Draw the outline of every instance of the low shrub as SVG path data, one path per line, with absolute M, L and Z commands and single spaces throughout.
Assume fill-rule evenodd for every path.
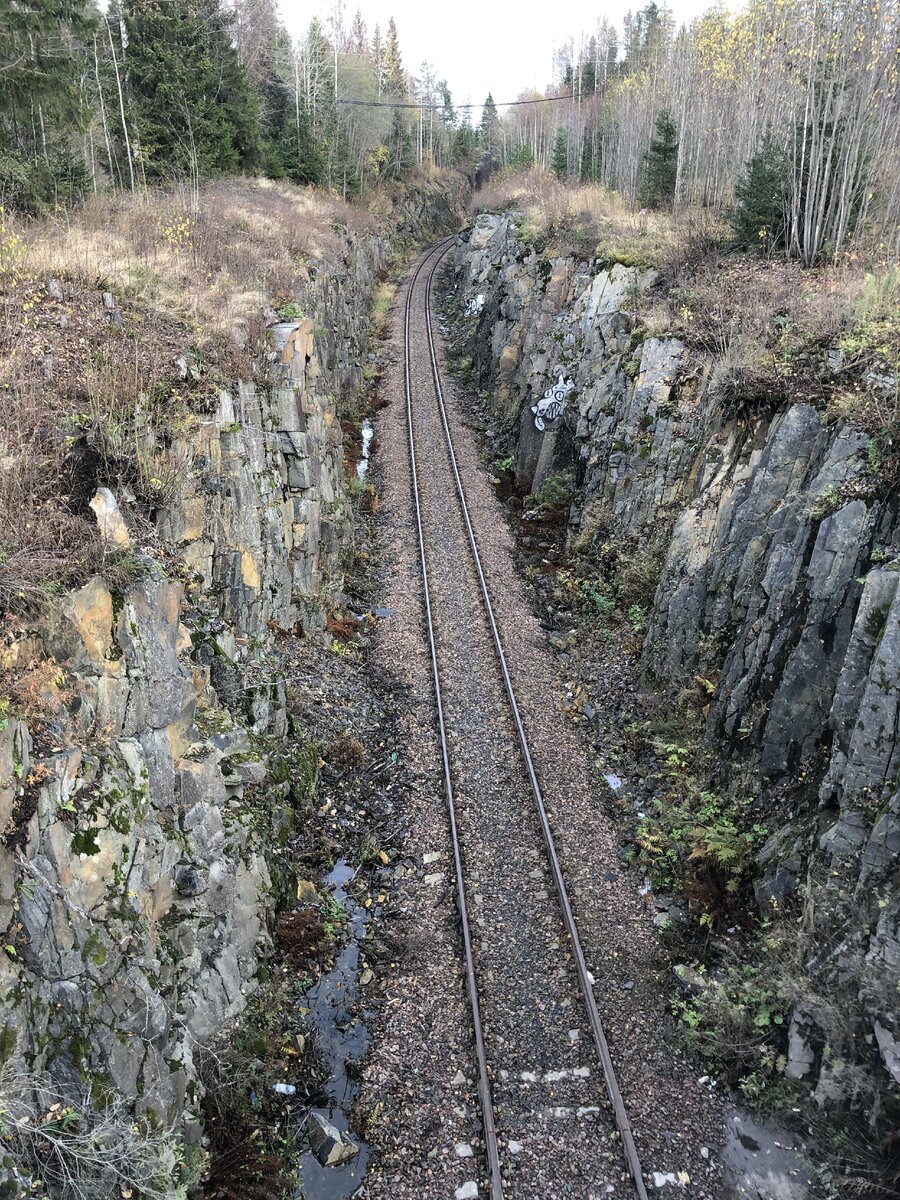
M 558 519 L 566 515 L 575 493 L 574 475 L 571 471 L 553 472 L 548 476 L 537 492 L 532 495 L 527 503 L 526 516 L 531 519 Z

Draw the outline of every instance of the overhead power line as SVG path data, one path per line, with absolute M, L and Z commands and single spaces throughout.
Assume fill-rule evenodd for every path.
M 371 107 L 402 108 L 421 110 L 442 110 L 449 107 L 455 110 L 485 108 L 485 103 L 467 103 L 461 104 L 451 103 L 449 106 L 443 103 L 434 104 L 393 101 L 368 101 L 353 99 L 336 99 L 335 104 Z M 496 108 L 538 104 L 573 99 L 569 94 L 525 100 L 519 100 L 508 102 L 494 102 Z

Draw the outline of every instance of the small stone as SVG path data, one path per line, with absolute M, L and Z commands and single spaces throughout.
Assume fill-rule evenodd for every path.
M 296 897 L 299 902 L 305 904 L 319 904 L 321 899 L 315 887 L 311 881 L 298 879 L 296 886 Z
M 627 991 L 631 991 L 634 987 L 634 981 L 628 980 L 623 985 L 623 989 Z
M 701 1146 L 700 1150 L 700 1154 L 703 1159 L 709 1159 L 710 1155 L 710 1149 L 705 1146 Z
M 175 872 L 175 886 L 180 895 L 187 897 L 199 896 L 207 890 L 208 884 L 202 873 L 192 866 L 186 865 L 177 868 Z
M 430 852 L 423 855 L 423 864 L 428 865 L 437 861 L 441 858 L 441 854 L 438 852 Z
M 452 1080 L 453 1086 L 464 1086 L 467 1081 L 465 1076 L 461 1070 L 458 1070 Z
M 471 1145 L 467 1143 L 457 1143 L 454 1148 L 457 1157 L 462 1158 L 466 1158 L 473 1157 L 473 1150 Z
M 673 970 L 683 987 L 688 991 L 695 994 L 705 991 L 708 985 L 708 981 L 705 975 L 697 969 L 686 964 L 676 964 Z
M 373 970 L 367 967 L 362 972 L 359 977 L 359 982 L 361 986 L 366 986 L 372 983 L 374 976 Z
M 315 1112 L 310 1114 L 308 1121 L 308 1133 L 311 1151 L 323 1166 L 336 1166 L 348 1161 L 358 1154 L 359 1148 L 350 1138 L 343 1134 L 323 1116 Z
M 511 1154 L 520 1154 L 524 1148 L 522 1143 L 511 1139 L 508 1143 L 508 1149 Z
M 454 1191 L 455 1200 L 477 1200 L 478 1194 L 478 1187 L 476 1181 L 467 1181 Z
M 443 879 L 443 874 L 439 872 L 438 873 L 430 874 L 424 876 L 424 882 L 429 885 L 432 886 L 439 882 Z
M 116 499 L 111 490 L 100 486 L 89 503 L 96 516 L 101 539 L 106 545 L 124 549 L 131 547 L 132 540 Z

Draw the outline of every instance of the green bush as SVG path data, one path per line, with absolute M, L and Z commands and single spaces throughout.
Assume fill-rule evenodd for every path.
M 660 764 L 656 793 L 645 816 L 639 822 L 635 836 L 639 859 L 658 889 L 688 892 L 699 903 L 701 924 L 710 926 L 728 911 L 734 896 L 749 882 L 755 861 L 756 844 L 766 835 L 761 825 L 751 821 L 738 800 L 709 791 L 703 781 L 708 772 L 705 752 L 696 744 L 657 739 L 651 743 Z
M 567 512 L 575 491 L 574 477 L 571 471 L 563 471 L 550 474 L 539 489 L 531 498 L 529 505 L 529 514 L 533 516 L 560 516 Z
M 83 199 L 90 185 L 90 178 L 84 163 L 67 151 L 59 151 L 51 157 L 49 163 L 30 161 L 12 149 L 0 150 L 0 207 L 33 215 L 47 210 L 69 206 Z

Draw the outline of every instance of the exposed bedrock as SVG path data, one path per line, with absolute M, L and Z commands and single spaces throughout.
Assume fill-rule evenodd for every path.
M 285 841 L 293 819 L 287 783 L 269 775 L 265 739 L 285 739 L 288 726 L 277 639 L 288 631 L 318 639 L 342 581 L 352 531 L 344 488 L 342 436 L 335 403 L 361 383 L 374 286 L 400 243 L 451 228 L 458 196 L 436 185 L 398 200 L 380 235 L 345 235 L 342 256 L 310 265 L 305 319 L 274 324 L 254 380 L 220 392 L 215 411 L 165 435 L 170 476 L 152 534 L 132 510 L 133 497 L 101 487 L 92 506 L 112 552 L 133 556 L 130 585 L 95 576 L 77 590 L 53 599 L 40 616 L 21 618 L 2 648 L 2 667 L 31 691 L 32 727 L 13 707 L 0 710 L 0 920 L 0 1042 L 8 1068 L 51 1083 L 81 1104 L 116 1096 L 193 1141 L 200 1137 L 200 1053 L 244 1007 L 271 948 L 268 926 L 275 894 L 271 852 Z M 303 747 L 303 730 L 295 730 L 288 745 Z
M 865 1073 L 865 1091 L 881 1093 L 900 1078 L 900 1021 L 895 987 L 900 961 L 898 698 L 900 694 L 900 547 L 896 495 L 872 484 L 867 435 L 844 422 L 830 422 L 811 404 L 778 400 L 741 405 L 721 383 L 727 364 L 674 338 L 649 336 L 633 315 L 633 297 L 656 284 L 656 273 L 626 266 L 543 254 L 517 238 L 514 221 L 506 215 L 484 215 L 457 241 L 451 281 L 467 327 L 476 386 L 489 398 L 504 447 L 512 446 L 518 490 L 535 492 L 553 471 L 573 470 L 577 484 L 569 516 L 570 540 L 600 530 L 604 538 L 637 543 L 661 564 L 643 655 L 644 683 L 674 694 L 700 677 L 711 686 L 705 736 L 723 759 L 742 764 L 741 785 L 795 798 L 761 853 L 755 891 L 763 913 L 792 898 L 803 905 L 801 929 L 813 929 L 807 967 L 821 993 L 796 1002 L 790 1031 L 790 1072 L 807 1080 L 821 1101 L 851 1098 Z M 575 383 L 562 416 L 540 432 L 531 409 L 560 375 Z

